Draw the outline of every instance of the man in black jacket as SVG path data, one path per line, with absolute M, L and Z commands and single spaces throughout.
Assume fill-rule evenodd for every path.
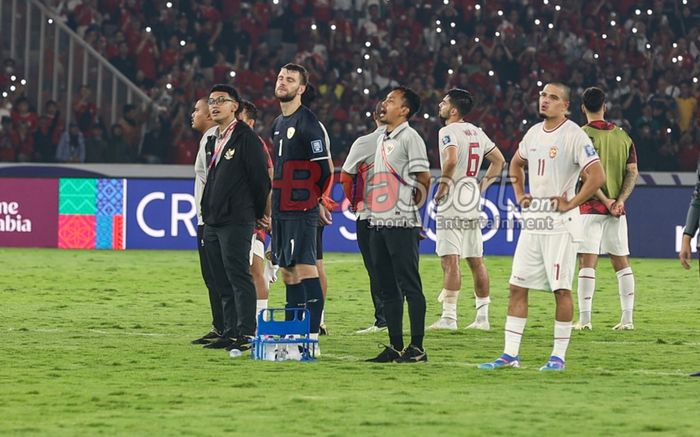
M 220 339 L 204 347 L 216 349 L 224 348 L 236 356 L 250 348 L 250 337 L 254 335 L 256 325 L 255 320 L 256 294 L 249 269 L 249 258 L 251 239 L 256 222 L 264 224 L 268 195 L 271 184 L 267 169 L 267 162 L 259 137 L 244 123 L 237 122 L 236 115 L 240 107 L 241 100 L 237 91 L 230 85 L 215 85 L 210 91 L 208 103 L 212 120 L 217 124 L 215 148 L 208 169 L 208 173 L 202 200 L 202 213 L 205 226 L 204 236 L 206 253 L 210 263 L 216 286 L 221 296 L 224 319 L 224 332 Z

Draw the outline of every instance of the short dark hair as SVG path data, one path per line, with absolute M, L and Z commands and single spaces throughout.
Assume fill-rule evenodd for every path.
M 599 112 L 602 108 L 605 102 L 605 94 L 600 88 L 596 87 L 589 87 L 584 91 L 583 96 L 583 104 L 586 110 L 593 113 Z
M 308 81 L 308 73 L 305 67 L 301 65 L 293 63 L 288 63 L 281 68 L 291 71 L 295 71 L 299 73 L 300 77 L 300 85 L 307 85 Z
M 214 92 L 222 92 L 226 93 L 234 100 L 238 103 L 240 103 L 241 99 L 239 94 L 237 90 L 232 86 L 227 84 L 215 84 L 211 89 L 209 93 L 210 94 Z
M 409 110 L 408 116 L 405 118 L 408 120 L 416 113 L 420 110 L 421 105 L 421 101 L 419 95 L 414 91 L 410 88 L 403 86 L 397 86 L 392 89 L 392 91 L 398 91 L 402 92 L 405 106 L 407 106 Z
M 472 110 L 473 104 L 473 99 L 472 95 L 469 91 L 462 89 L 457 88 L 453 88 L 447 92 L 447 96 L 449 97 L 451 105 L 456 108 L 458 112 L 461 117 L 465 117 Z
M 251 103 L 253 102 L 247 100 L 243 100 L 241 103 L 241 108 L 242 106 L 241 112 L 245 112 L 249 118 L 253 120 L 257 120 L 258 116 L 258 110 L 254 103 Z

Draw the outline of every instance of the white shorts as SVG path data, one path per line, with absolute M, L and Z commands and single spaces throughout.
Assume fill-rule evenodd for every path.
M 255 255 L 265 261 L 265 250 L 264 243 L 257 239 L 257 235 L 253 234 L 251 242 L 251 247 L 249 255 L 249 264 L 252 265 L 254 257 Z
M 614 217 L 610 215 L 592 214 L 582 214 L 582 218 L 585 235 L 583 242 L 578 245 L 578 253 L 593 254 L 608 254 L 618 256 L 629 256 L 628 235 L 626 216 Z
M 468 221 L 471 225 L 463 227 L 462 229 L 437 229 L 436 244 L 436 252 L 438 256 L 454 255 L 458 255 L 462 258 L 474 258 L 483 256 L 483 240 L 479 220 Z
M 549 235 L 545 234 L 533 234 L 525 232 L 521 232 L 514 255 L 510 284 L 525 288 L 548 291 L 563 289 L 571 291 L 576 263 L 576 245 L 573 241 L 571 235 L 567 233 Z

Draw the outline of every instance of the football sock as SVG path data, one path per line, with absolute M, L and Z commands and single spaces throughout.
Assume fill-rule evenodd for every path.
M 552 353 L 553 356 L 556 356 L 564 360 L 570 339 L 572 328 L 572 322 L 561 322 L 555 320 L 554 327 L 554 345 Z
M 400 336 L 390 336 L 390 343 L 393 348 L 398 351 L 401 352 L 404 348 L 403 335 L 398 335 Z
M 583 268 L 579 270 L 578 281 L 578 289 L 577 293 L 578 297 L 579 313 L 579 322 L 582 324 L 586 324 L 591 322 L 592 308 L 592 300 L 595 289 L 595 281 L 596 271 L 592 268 Z
M 505 344 L 504 353 L 514 357 L 519 355 L 519 349 L 527 318 L 522 318 L 511 316 L 507 316 L 505 328 Z
M 423 340 L 424 336 L 422 335 L 412 335 L 410 344 L 422 350 L 423 350 Z
M 256 320 L 257 322 L 257 318 L 261 311 L 267 309 L 268 303 L 268 299 L 257 299 L 256 304 Z
M 309 310 L 310 314 L 310 333 L 318 333 L 319 331 L 324 304 L 321 284 L 319 278 L 306 278 L 302 282 L 307 294 L 306 306 Z
M 490 302 L 490 296 L 485 297 L 481 297 L 475 296 L 476 320 L 478 322 L 484 322 L 488 321 L 488 310 Z
M 447 318 L 457 320 L 457 305 L 459 293 L 459 290 L 448 290 L 443 288 L 439 296 L 438 297 L 438 301 L 441 301 L 443 305 L 442 318 Z
M 635 295 L 635 282 L 634 275 L 631 268 L 628 267 L 616 272 L 618 280 L 618 284 L 622 314 L 622 318 L 621 322 L 624 324 L 633 324 L 633 314 Z
M 321 325 L 325 324 L 325 309 L 324 309 L 321 314 L 321 318 L 320 323 Z
M 304 309 L 306 306 L 306 291 L 303 282 L 296 284 L 286 284 L 286 300 L 285 309 Z M 294 316 L 294 313 L 288 311 L 285 316 L 285 320 L 288 321 L 293 320 Z

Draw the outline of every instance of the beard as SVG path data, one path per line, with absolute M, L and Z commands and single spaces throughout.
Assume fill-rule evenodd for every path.
M 443 126 L 446 125 L 446 121 L 448 118 L 439 113 L 438 115 L 441 122 Z
M 541 119 L 546 120 L 550 118 L 551 117 L 546 114 L 542 112 L 538 112 L 538 114 Z
M 294 92 L 289 92 L 289 91 L 285 94 L 280 95 L 276 92 L 275 91 L 275 96 L 280 102 L 284 103 L 291 102 L 296 96 L 296 91 Z

